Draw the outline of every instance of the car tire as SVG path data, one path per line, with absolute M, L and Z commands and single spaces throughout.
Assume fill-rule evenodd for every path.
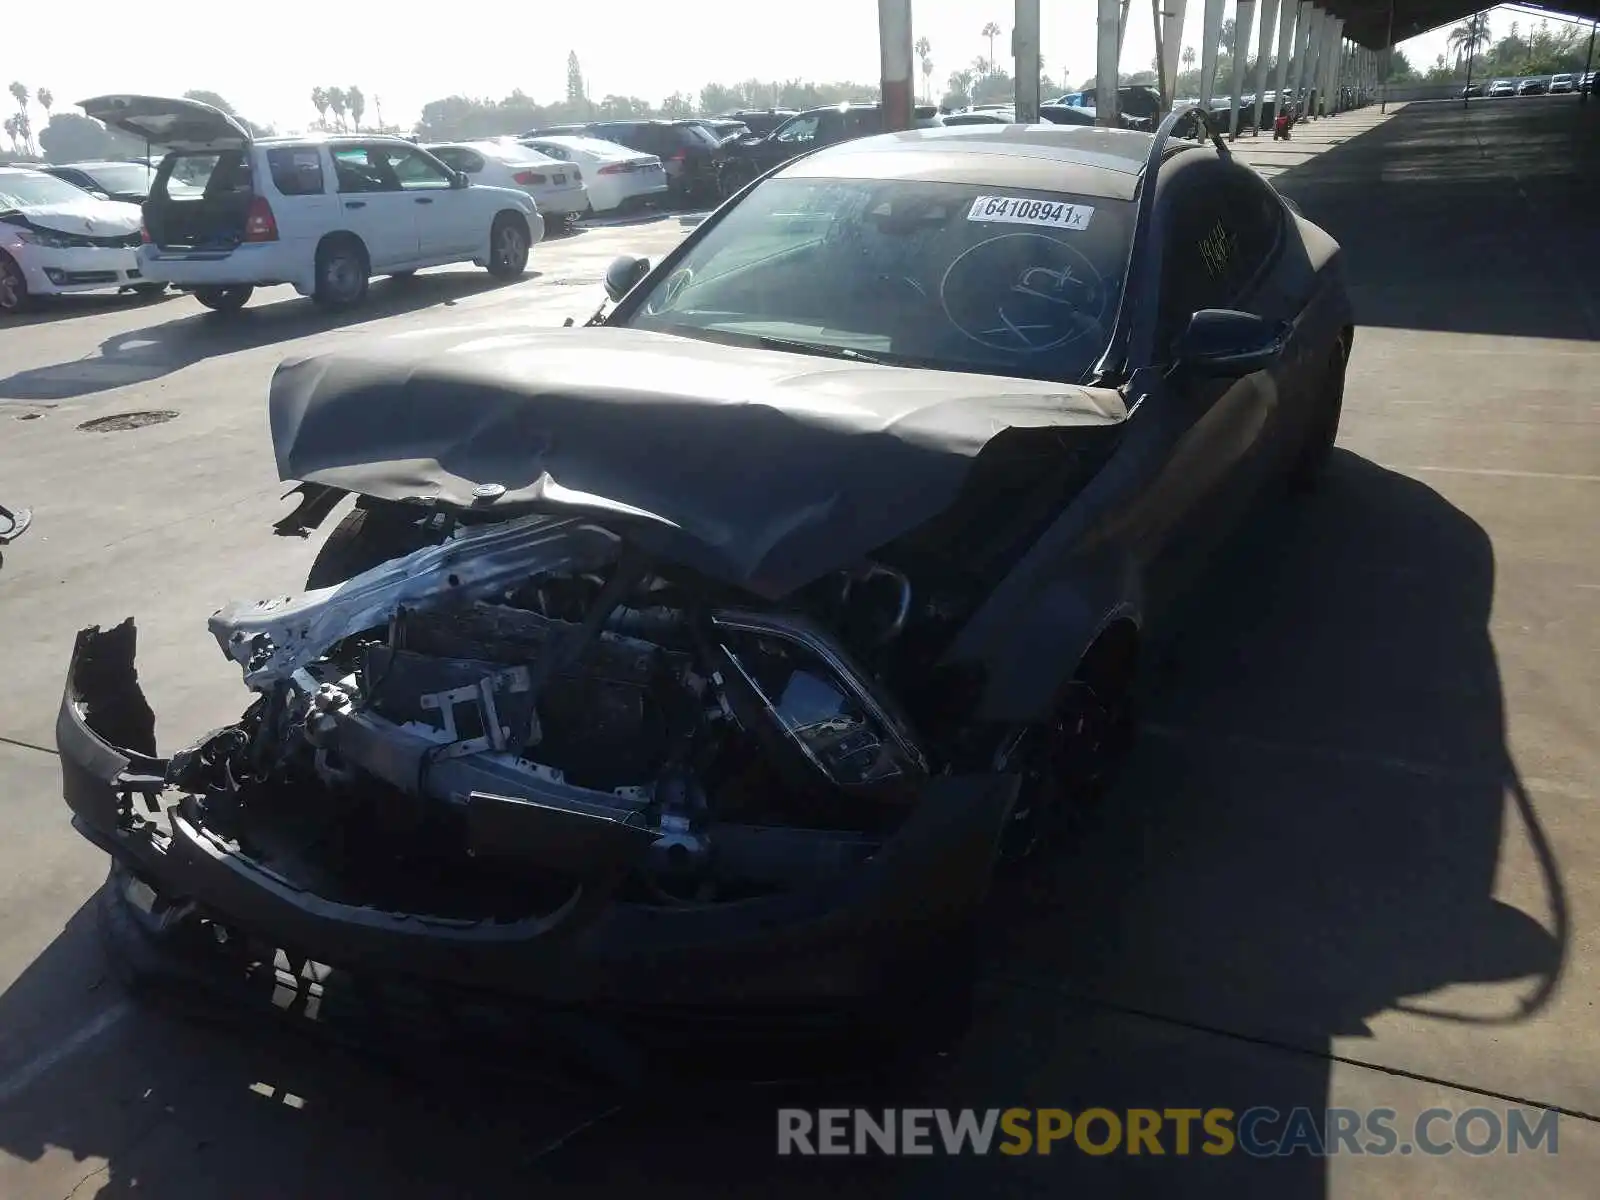
M 1331 355 L 1322 380 L 1321 391 L 1313 411 L 1307 437 L 1290 472 L 1289 482 L 1291 491 L 1298 494 L 1312 491 L 1320 479 L 1333 452 L 1341 420 L 1347 357 L 1345 347 L 1341 341 Z
M 390 278 L 403 281 L 408 281 L 414 278 L 417 273 L 416 269 L 392 272 Z
M 163 295 L 167 292 L 167 285 L 162 283 L 135 284 L 132 289 L 136 296 L 143 298 L 151 298 Z
M 367 296 L 370 280 L 370 264 L 364 245 L 351 235 L 327 237 L 318 247 L 315 264 L 315 287 L 312 298 L 318 305 L 331 310 L 348 309 L 361 303 Z
M 525 272 L 531 246 L 531 237 L 526 220 L 518 214 L 503 212 L 496 217 L 490 230 L 490 255 L 487 267 L 488 272 L 497 279 L 510 280 L 520 278 Z
M 194 289 L 193 294 L 196 300 L 205 307 L 220 313 L 235 312 L 244 307 L 253 294 L 253 286 L 235 286 L 233 287 L 203 287 Z
M 442 541 L 440 532 L 423 528 L 419 523 L 423 515 L 419 509 L 400 505 L 380 505 L 368 508 L 358 507 L 348 514 L 333 531 L 318 553 L 308 573 L 305 586 L 309 590 L 334 586 L 390 560 Z
M 33 298 L 30 294 L 25 276 L 20 267 L 9 255 L 0 251 L 0 317 L 14 316 L 26 312 L 32 307 Z

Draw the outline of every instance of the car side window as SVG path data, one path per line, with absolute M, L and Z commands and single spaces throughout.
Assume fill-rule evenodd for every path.
M 331 150 L 339 193 L 362 193 L 400 191 L 402 186 L 389 161 L 386 148 L 372 148 L 361 146 L 340 146 Z
M 1163 358 L 1196 310 L 1226 305 L 1227 290 L 1222 278 L 1233 255 L 1229 223 L 1223 220 L 1222 207 L 1199 179 L 1189 176 L 1161 198 L 1165 204 L 1156 353 Z
M 819 115 L 812 114 L 794 118 L 782 127 L 775 135 L 776 141 L 788 144 L 805 143 L 813 141 L 817 138 L 820 121 Z
M 393 171 L 400 182 L 401 189 L 407 191 L 448 190 L 453 185 L 449 170 L 431 155 L 419 148 L 406 151 L 388 150 Z
M 841 140 L 846 136 L 845 129 L 845 115 L 835 110 L 821 114 L 817 131 L 817 141 L 824 144 Z
M 534 142 L 528 143 L 529 147 L 548 157 L 554 158 L 560 161 L 569 162 L 574 161 L 571 152 L 564 147 L 551 143 Z
M 1248 168 L 1232 164 L 1225 187 L 1227 208 L 1237 215 L 1238 261 L 1233 282 L 1240 289 L 1248 287 L 1273 260 L 1281 243 L 1285 220 L 1283 203 L 1269 184 Z
M 485 160 L 479 153 L 463 147 L 445 147 L 432 151 L 433 155 L 451 169 L 465 172 L 469 174 L 475 174 L 482 171 L 486 165 Z
M 325 189 L 321 151 L 315 146 L 298 148 L 288 147 L 271 148 L 267 152 L 268 172 L 277 191 L 284 196 L 321 195 Z

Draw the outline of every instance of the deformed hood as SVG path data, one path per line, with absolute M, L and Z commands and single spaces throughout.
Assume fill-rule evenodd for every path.
M 20 210 L 29 225 L 66 234 L 103 238 L 125 236 L 138 232 L 142 221 L 142 211 L 139 206 L 123 202 L 99 199 L 86 195 L 83 199 L 61 204 L 26 206 Z
M 1116 392 L 1046 382 L 872 365 L 603 327 L 390 340 L 361 351 L 288 360 L 275 373 L 268 409 L 281 479 L 323 484 L 382 499 L 427 501 L 509 513 L 533 507 L 614 515 L 634 526 L 634 540 L 662 556 L 763 596 L 778 597 L 836 567 L 847 565 L 936 515 L 956 499 L 973 460 L 993 438 L 1010 428 L 1104 427 L 1127 416 Z

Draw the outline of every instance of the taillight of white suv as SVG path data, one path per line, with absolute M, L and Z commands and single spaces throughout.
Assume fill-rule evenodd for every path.
M 248 207 L 245 224 L 244 241 L 248 243 L 270 242 L 278 240 L 278 230 L 274 214 L 266 198 L 257 194 L 252 199 Z

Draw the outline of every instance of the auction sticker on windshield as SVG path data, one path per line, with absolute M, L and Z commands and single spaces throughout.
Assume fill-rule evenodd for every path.
M 974 201 L 968 213 L 968 221 L 1021 224 L 1075 230 L 1086 229 L 1094 211 L 1093 207 L 1062 202 L 1043 201 L 1019 197 L 979 196 Z

